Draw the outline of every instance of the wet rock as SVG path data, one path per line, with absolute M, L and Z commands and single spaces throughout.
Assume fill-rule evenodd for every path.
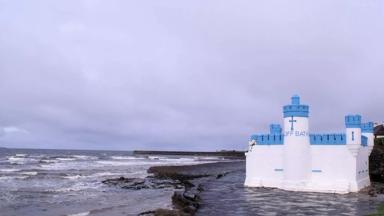
M 108 179 L 101 182 L 103 183 L 112 186 L 116 186 L 125 189 L 139 190 L 142 189 L 158 189 L 169 188 L 182 189 L 183 185 L 179 181 L 175 181 L 163 179 L 149 178 L 142 179 L 138 178 L 132 178 L 118 177 L 120 178 Z
M 185 215 L 194 215 L 197 210 L 199 206 L 199 204 L 195 198 L 197 196 L 189 194 L 186 197 L 185 193 L 179 192 L 175 192 L 172 198 L 172 203 L 175 205 L 176 209 L 179 209 L 179 212 L 184 214 Z
M 197 188 L 197 191 L 201 192 L 205 190 L 204 189 L 200 183 Z
M 181 214 L 177 211 L 168 209 L 157 209 L 153 211 L 151 211 L 143 212 L 138 215 L 139 216 L 185 216 Z
M 384 139 L 375 139 L 375 144 L 369 158 L 369 169 L 371 181 L 384 183 Z

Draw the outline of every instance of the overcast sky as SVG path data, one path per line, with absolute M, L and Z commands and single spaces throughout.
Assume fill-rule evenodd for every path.
M 35 1 L 0 0 L 0 146 L 34 148 L 97 149 L 127 150 L 138 149 L 191 150 L 246 149 L 249 135 L 255 132 L 267 132 L 269 123 L 282 123 L 282 106 L 290 102 L 292 94 L 300 94 L 303 102 L 310 105 L 310 132 L 344 132 L 344 114 L 355 113 L 363 114 L 363 119 L 381 122 L 384 117 L 384 0 L 320 0 L 316 1 L 280 0 L 239 0 L 235 1 L 217 0 L 151 0 L 79 0 Z

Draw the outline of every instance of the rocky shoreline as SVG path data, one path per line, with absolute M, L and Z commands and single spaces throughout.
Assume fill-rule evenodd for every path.
M 152 167 L 147 171 L 152 175 L 143 179 L 133 178 L 126 178 L 122 177 L 113 179 L 104 180 L 103 183 L 108 185 L 115 186 L 125 189 L 137 190 L 144 189 L 151 189 L 174 188 L 175 190 L 172 199 L 173 209 L 156 209 L 140 213 L 139 216 L 166 216 L 189 216 L 194 215 L 199 208 L 201 203 L 200 194 L 204 189 L 203 184 L 207 182 L 221 178 L 227 174 L 236 170 L 245 162 L 243 161 L 235 161 L 231 162 L 220 162 L 204 164 L 181 166 L 158 166 Z

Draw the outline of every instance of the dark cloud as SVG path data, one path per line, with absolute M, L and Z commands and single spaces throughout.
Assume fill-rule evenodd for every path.
M 377 1 L 259 1 L 130 1 L 67 0 L 63 1 L 0 1 L 0 123 L 2 127 L 1 145 L 10 147 L 112 149 L 170 149 L 199 150 L 246 149 L 248 135 L 256 131 L 266 131 L 270 122 L 281 122 L 282 114 L 281 107 L 288 102 L 291 95 L 300 94 L 303 101 L 311 106 L 311 129 L 324 132 L 343 129 L 343 115 L 350 113 L 361 113 L 366 120 L 381 121 L 383 117 L 384 103 L 383 87 L 384 25 L 384 3 Z

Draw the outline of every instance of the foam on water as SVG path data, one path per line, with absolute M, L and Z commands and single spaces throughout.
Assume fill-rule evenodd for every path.
M 68 214 L 67 216 L 86 216 L 90 214 L 90 211 L 86 211 L 88 212 L 84 212 L 72 214 Z
M 0 160 L 6 163 L 0 163 L 0 207 L 5 215 L 25 215 L 25 211 L 33 215 L 86 215 L 90 214 L 101 205 L 104 211 L 115 211 L 112 205 L 120 204 L 115 209 L 121 209 L 129 215 L 159 207 L 165 207 L 170 204 L 172 191 L 163 190 L 145 191 L 147 190 L 133 191 L 124 190 L 117 187 L 111 187 L 101 183 L 105 179 L 118 177 L 141 178 L 148 176 L 147 169 L 152 166 L 163 165 L 193 164 L 211 162 L 212 160 L 195 157 L 168 157 L 162 156 L 138 157 L 126 152 L 94 152 L 88 151 L 76 152 L 53 150 L 25 150 L 25 153 L 20 150 L 11 150 L 7 153 L 0 152 Z M 143 200 L 157 200 L 153 203 L 148 203 Z M 72 214 L 76 211 L 80 213 Z
M 114 160 L 136 160 L 143 159 L 145 158 L 141 158 L 133 156 L 111 156 L 110 158 Z
M 90 214 L 90 211 L 86 211 L 88 212 L 84 212 L 72 214 L 68 214 L 67 216 L 86 216 Z
M 23 175 L 34 176 L 38 174 L 38 172 L 34 171 L 30 171 L 28 172 L 21 172 L 19 173 Z
M 6 168 L 4 169 L 0 169 L 0 172 L 15 172 L 20 171 L 20 169 L 8 168 L 9 169 Z

